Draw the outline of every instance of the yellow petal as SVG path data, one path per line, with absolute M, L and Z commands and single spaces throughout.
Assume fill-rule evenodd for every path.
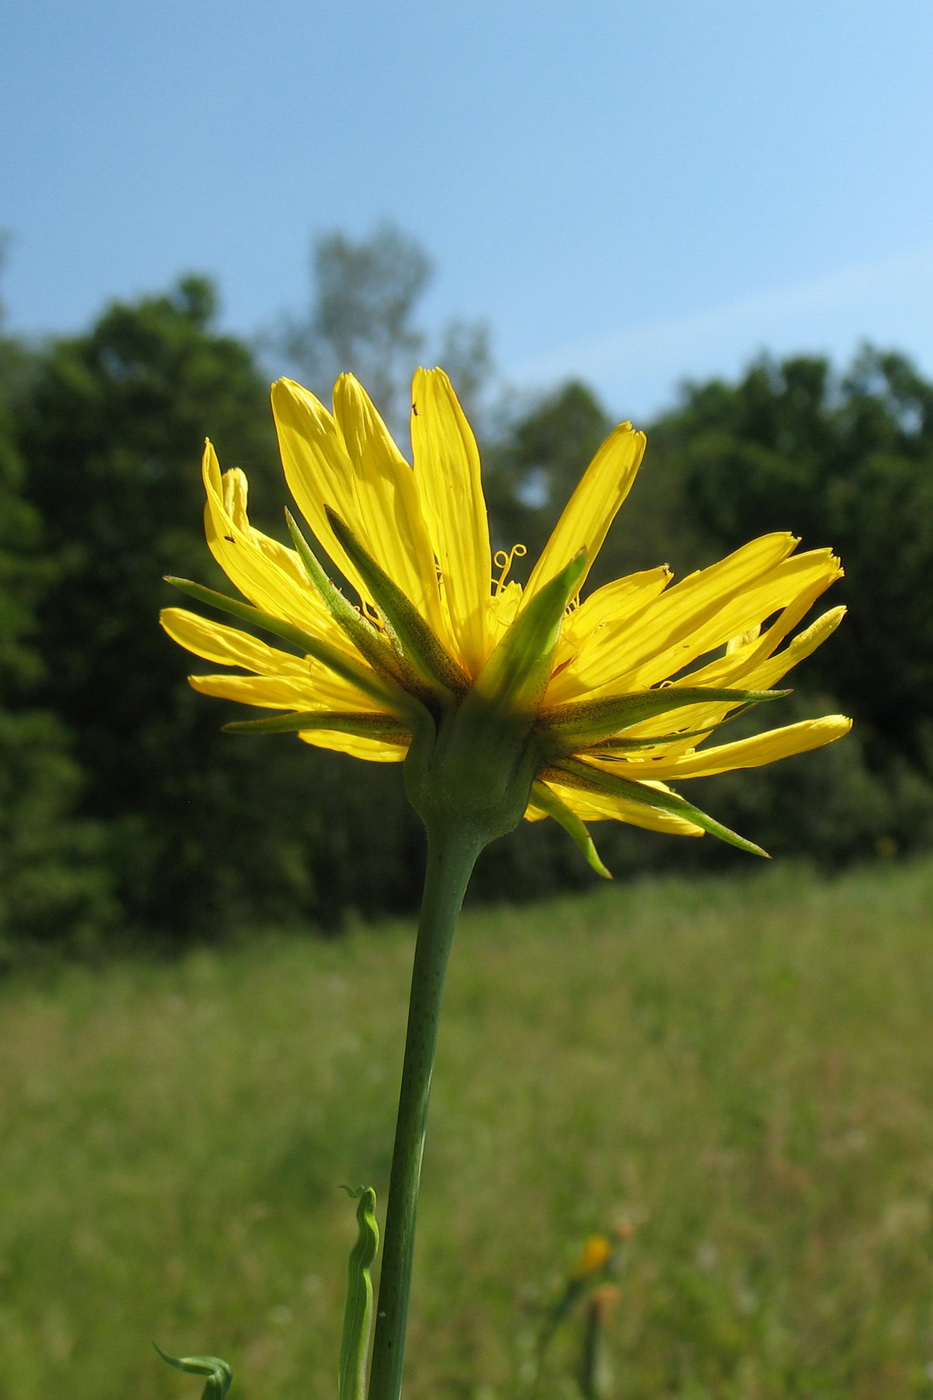
M 624 621 L 659 596 L 670 582 L 672 575 L 669 566 L 660 567 L 629 575 L 603 586 L 583 601 L 568 617 L 564 630 L 568 640 L 582 646 L 588 645 L 598 628 Z
M 372 697 L 315 660 L 286 653 L 234 628 L 177 608 L 167 608 L 159 615 L 162 626 L 172 638 L 193 653 L 215 663 L 241 667 L 267 679 L 281 678 L 296 688 L 282 693 L 292 697 L 282 701 L 285 708 L 367 712 L 372 709 Z M 265 700 L 252 701 L 240 689 L 223 694 L 244 703 L 265 703 Z M 238 678 L 219 676 L 217 682 Z M 204 686 L 197 684 L 194 688 L 203 690 Z M 300 694 L 300 703 L 293 698 Z M 200 677 L 199 682 L 210 678 Z
M 765 634 L 766 646 L 764 659 L 752 666 L 743 661 L 737 665 L 728 665 L 738 659 L 735 654 L 723 658 L 700 671 L 689 674 L 689 684 L 710 685 L 761 690 L 773 688 L 796 665 L 810 655 L 835 631 L 847 611 L 844 607 L 837 607 L 824 614 L 772 657 L 766 654 L 771 642 L 770 634 Z M 711 704 L 683 711 L 683 728 L 695 731 L 715 728 L 733 707 Z M 662 732 L 655 720 L 633 730 L 639 737 Z M 780 639 L 787 628 L 783 615 L 773 629 Z M 685 747 L 696 743 L 685 740 Z
M 354 521 L 356 508 L 354 470 L 335 420 L 314 395 L 293 381 L 282 379 L 272 385 L 271 395 L 274 418 L 286 480 L 296 502 L 312 531 L 342 574 L 352 585 L 363 600 L 369 600 L 366 589 L 333 533 L 325 513 L 327 504 L 344 519 Z
M 443 598 L 448 617 L 448 643 L 459 643 L 459 658 L 469 673 L 476 676 L 493 644 L 487 630 L 487 613 L 491 592 L 491 556 L 486 505 L 482 489 L 479 455 L 475 439 L 446 375 L 440 370 L 417 370 L 413 381 L 411 431 L 416 478 L 441 573 Z
M 650 573 L 632 576 L 645 580 L 644 606 L 637 593 L 633 599 L 638 611 L 624 600 L 617 617 L 605 616 L 599 625 L 581 636 L 579 650 L 572 666 L 555 679 L 547 698 L 549 705 L 594 696 L 603 688 L 623 689 L 619 682 L 645 654 L 651 655 L 664 644 L 666 636 L 679 627 L 683 635 L 688 635 L 698 607 L 734 593 L 787 557 L 797 544 L 796 538 L 788 534 L 773 534 L 749 543 L 709 568 L 695 573 L 662 592 Z
M 344 648 L 344 640 L 306 578 L 302 582 L 298 568 L 285 566 L 260 541 L 266 538 L 251 530 L 245 518 L 245 495 L 242 491 L 242 472 L 236 475 L 226 493 L 235 514 L 228 507 L 218 461 L 212 445 L 208 441 L 203 455 L 202 472 L 206 492 L 205 529 L 208 546 L 223 570 L 243 595 L 262 610 L 298 625 Z
M 565 619 L 555 658 L 554 672 L 545 699 L 546 706 L 561 704 L 586 692 L 585 679 L 592 674 L 613 676 L 619 667 L 627 627 L 666 587 L 672 576 L 668 567 L 661 567 L 625 577 L 601 588 L 568 613 Z
M 189 684 L 200 693 L 258 707 L 302 711 L 320 707 L 320 702 L 313 689 L 307 683 L 282 676 L 243 675 L 231 673 L 212 675 L 192 675 L 188 677 Z
M 521 605 L 523 592 L 521 585 L 516 582 L 508 582 L 495 593 L 490 595 L 487 608 L 487 622 L 491 647 L 495 645 L 513 622 Z
M 397 447 L 369 397 L 352 375 L 341 375 L 334 389 L 334 415 L 356 473 L 357 511 L 346 520 L 371 555 L 392 578 L 436 632 L 440 621 L 440 603 L 434 552 L 424 515 L 414 472 Z
M 235 628 L 209 620 L 181 608 L 165 608 L 160 614 L 160 622 L 165 631 L 179 644 L 200 657 L 218 664 L 236 666 L 259 674 L 288 676 L 298 679 L 308 675 L 308 663 L 306 659 L 283 651 Z
M 335 536 L 324 510 L 329 507 L 350 526 L 365 549 L 389 574 L 431 625 L 437 628 L 440 612 L 432 548 L 422 515 L 412 470 L 398 452 L 370 401 L 352 377 L 342 376 L 335 389 L 336 417 L 328 413 L 313 395 L 291 381 L 281 379 L 272 388 L 272 403 L 286 477 L 295 500 L 317 539 L 363 600 L 371 602 L 367 588 Z
M 683 669 L 784 607 L 802 592 L 817 584 L 827 587 L 838 574 L 838 562 L 827 549 L 783 559 L 761 572 L 752 545 L 742 553 L 750 573 L 743 578 L 735 556 L 667 591 L 621 632 L 607 626 L 599 651 L 586 655 L 574 669 L 575 678 L 594 696 L 606 690 L 638 690 L 650 688 L 667 679 L 683 675 Z M 615 641 L 616 657 L 613 665 L 610 647 Z M 717 567 L 723 570 L 717 580 Z
M 818 575 L 810 587 L 803 589 L 778 615 L 769 627 L 745 638 L 738 644 L 727 647 L 725 654 L 690 674 L 690 683 L 697 685 L 730 686 L 761 689 L 774 684 L 774 679 L 764 685 L 744 686 L 744 677 L 754 675 L 782 676 L 799 660 L 808 655 L 835 629 L 845 612 L 844 608 L 833 609 L 818 620 L 819 628 L 808 650 L 802 651 L 803 638 L 813 633 L 814 623 L 777 656 L 786 658 L 786 663 L 778 662 L 774 655 L 781 644 L 832 582 L 842 574 L 841 567 Z M 775 668 L 783 663 L 783 670 Z
M 638 803 L 632 803 L 608 794 L 588 792 L 549 781 L 547 786 L 553 787 L 562 801 L 584 821 L 613 819 L 643 828 L 678 835 L 703 836 L 703 830 L 685 819 Z M 530 820 L 535 820 L 537 816 L 526 813 Z M 664 784 L 657 784 L 660 789 Z
M 563 569 L 583 546 L 586 550 L 590 569 L 614 518 L 632 486 L 644 453 L 646 437 L 626 423 L 617 427 L 598 451 L 564 510 L 529 579 L 526 591 L 531 595 Z
M 400 745 L 390 745 L 380 741 L 333 731 L 316 730 L 314 731 L 300 731 L 298 737 L 303 741 L 313 746 L 344 753 L 354 757 L 376 762 L 402 762 L 407 755 L 407 748 Z
M 742 768 L 756 767 L 823 746 L 840 738 L 852 728 L 852 721 L 847 717 L 836 715 L 796 723 L 749 738 L 695 752 L 681 757 L 649 761 L 641 765 L 631 761 L 610 764 L 594 761 L 594 765 L 628 778 L 643 782 L 648 775 L 652 779 L 676 779 L 707 776 Z
M 749 671 L 748 676 L 756 679 L 755 689 L 759 680 L 764 687 L 770 688 L 786 675 L 788 671 L 810 655 L 836 630 L 846 613 L 846 607 L 837 607 L 826 612 L 788 644 L 784 649 Z
M 652 686 L 680 672 L 683 668 L 764 620 L 816 585 L 821 592 L 839 576 L 838 561 L 829 550 L 818 550 L 784 559 L 772 569 L 729 594 L 716 598 L 710 593 L 682 597 L 664 618 L 653 616 L 644 620 L 644 627 L 658 626 L 653 636 L 643 634 L 633 646 L 624 675 L 625 685 L 633 689 Z
M 251 525 L 248 516 L 248 480 L 242 469 L 234 468 L 222 474 L 222 489 L 225 508 L 237 531 L 242 531 L 260 553 L 271 561 L 276 568 L 291 577 L 303 594 L 309 593 L 312 606 L 317 606 L 317 599 L 313 589 L 309 589 L 307 575 L 295 550 L 266 535 Z
M 770 646 L 783 638 L 789 624 L 783 613 L 770 632 L 762 636 L 765 658 L 752 668 L 738 653 L 728 654 L 701 670 L 689 673 L 683 680 L 684 685 L 759 690 L 771 689 L 796 665 L 811 654 L 836 628 L 847 611 L 843 606 L 826 612 L 773 657 L 767 655 Z M 641 722 L 626 733 L 632 738 L 644 738 L 683 730 L 691 733 L 679 744 L 664 744 L 665 757 L 694 749 L 697 743 L 696 731 L 713 730 L 737 706 L 712 702 L 688 707 L 678 713 L 676 726 L 664 721 L 663 716 Z M 784 613 L 796 615 L 800 610 L 794 605 Z

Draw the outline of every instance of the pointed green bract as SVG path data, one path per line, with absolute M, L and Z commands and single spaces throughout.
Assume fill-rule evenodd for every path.
M 727 725 L 746 713 L 759 701 L 738 704 L 728 715 L 700 730 L 684 730 L 657 735 L 633 737 L 623 734 L 600 740 L 590 744 L 580 744 L 573 752 L 579 757 L 623 761 L 627 753 L 670 744 L 681 744 L 686 740 L 703 740 L 713 731 L 717 733 Z M 756 693 L 771 698 L 782 698 L 792 693 L 790 690 Z
M 367 668 L 328 643 L 300 628 L 250 605 L 188 580 L 166 575 L 164 580 L 183 593 L 201 602 L 237 617 L 290 643 L 363 691 L 383 701 L 389 701 L 403 708 L 407 703 L 407 698 L 402 690 L 388 682 L 383 682 Z
M 575 842 L 594 871 L 605 879 L 613 879 L 612 875 L 600 858 L 588 829 L 583 821 L 543 782 L 537 781 L 532 784 L 531 795 L 531 802 L 560 824 Z
M 640 722 L 691 705 L 707 703 L 723 703 L 746 706 L 785 697 L 790 691 L 745 691 L 741 690 L 669 686 L 658 690 L 629 693 L 588 702 L 567 705 L 540 712 L 539 723 L 562 750 L 569 753 L 581 747 L 599 743 Z
M 738 848 L 767 858 L 767 853 L 763 849 L 732 831 L 675 793 L 654 788 L 602 770 L 582 761 L 569 758 L 561 761 L 560 765 L 547 770 L 541 776 L 569 786 L 614 796 L 684 818 L 708 833 Z
M 302 563 L 326 607 L 353 644 L 378 672 L 404 688 L 414 679 L 411 669 L 374 627 L 340 591 L 326 573 L 305 539 L 290 512 L 285 510 L 287 525 Z
M 751 704 L 740 704 L 730 714 L 701 730 L 684 730 L 658 735 L 633 737 L 625 735 L 614 736 L 586 745 L 581 744 L 575 751 L 578 756 L 605 758 L 609 760 L 623 760 L 627 753 L 670 744 L 681 743 L 685 740 L 704 739 L 713 731 L 718 731 L 751 709 Z M 767 692 L 776 697 L 792 692 Z
M 373 1288 L 371 1273 L 379 1242 L 379 1231 L 375 1213 L 376 1196 L 372 1188 L 361 1187 L 354 1190 L 347 1189 L 351 1197 L 358 1198 L 357 1214 L 358 1236 L 348 1262 L 348 1281 L 339 1371 L 338 1400 L 364 1400 L 366 1387 L 368 1354 L 373 1310 Z
M 469 679 L 443 646 L 419 612 L 398 586 L 367 552 L 347 525 L 328 507 L 327 516 L 335 534 L 369 589 L 382 616 L 389 636 L 399 656 L 412 667 L 420 678 L 435 690 L 440 686 L 442 698 L 465 692 L 469 687 Z
M 543 696 L 550 678 L 562 621 L 568 604 L 578 589 L 586 570 L 587 552 L 581 549 L 566 566 L 532 597 L 519 613 L 493 651 L 475 683 L 474 693 L 503 713 L 533 716 Z
M 389 742 L 408 742 L 412 734 L 399 724 L 398 718 L 387 714 L 369 713 L 314 711 L 305 713 L 300 712 L 279 714 L 269 718 L 251 721 L 233 721 L 222 726 L 224 732 L 239 733 L 283 733 L 317 729 L 351 734 L 361 737 L 380 739 Z
M 638 751 L 690 739 L 701 739 L 706 737 L 714 727 L 718 731 L 722 724 L 718 724 L 707 729 L 694 731 L 683 731 L 648 737 L 614 737 L 601 740 L 591 745 L 577 745 L 573 751 L 591 757 L 596 756 L 619 760 L 624 759 L 627 753 Z
M 155 1348 L 165 1362 L 186 1373 L 207 1377 L 201 1400 L 224 1400 L 232 1384 L 233 1374 L 229 1364 L 220 1358 L 209 1356 L 175 1357 L 164 1351 L 157 1343 L 153 1342 Z

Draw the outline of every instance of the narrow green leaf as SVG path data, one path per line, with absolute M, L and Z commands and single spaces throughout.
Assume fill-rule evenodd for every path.
M 580 760 L 568 758 L 542 772 L 539 777 L 592 792 L 605 793 L 684 818 L 708 833 L 747 852 L 767 858 L 767 852 L 723 825 L 675 793 L 661 790 L 606 772 Z
M 469 679 L 443 646 L 419 612 L 394 581 L 367 552 L 347 525 L 328 507 L 327 517 L 335 534 L 369 589 L 386 625 L 387 632 L 398 654 L 424 682 L 449 694 L 461 694 L 469 688 Z
M 165 1362 L 186 1373 L 207 1377 L 201 1400 L 224 1400 L 232 1384 L 233 1374 L 229 1364 L 220 1358 L 209 1356 L 175 1357 L 164 1351 L 157 1343 L 153 1342 L 154 1347 Z
M 604 739 L 593 744 L 582 744 L 573 750 L 576 756 L 583 758 L 602 758 L 610 760 L 623 760 L 627 753 L 693 739 L 705 739 L 712 731 L 718 735 L 719 730 L 747 712 L 752 705 L 739 705 L 736 709 L 713 725 L 701 730 L 683 730 L 660 735 L 641 737 L 621 736 Z
M 353 658 L 305 630 L 243 602 L 188 580 L 167 576 L 164 581 L 196 600 L 225 612 L 287 641 L 366 693 L 384 701 L 396 702 L 405 693 L 385 682 Z
M 747 706 L 788 696 L 792 691 L 751 691 L 697 687 L 668 686 L 658 690 L 628 693 L 593 701 L 570 704 L 543 711 L 539 717 L 539 723 L 565 752 L 599 743 L 640 722 L 688 706 L 707 703 L 723 703 Z
M 358 1199 L 356 1215 L 358 1230 L 357 1240 L 351 1252 L 348 1264 L 347 1291 L 339 1371 L 339 1400 L 364 1400 L 365 1395 L 370 1337 L 373 1309 L 373 1291 L 371 1268 L 378 1248 L 379 1232 L 375 1212 L 376 1196 L 371 1187 L 345 1188 L 351 1196 Z
M 531 598 L 518 614 L 493 651 L 476 682 L 476 694 L 503 711 L 533 715 L 545 691 L 551 675 L 554 655 L 567 605 L 578 589 L 586 570 L 587 554 L 582 548 L 567 565 Z
M 345 597 L 328 576 L 307 542 L 290 512 L 285 510 L 287 525 L 302 563 L 312 582 L 332 616 L 354 645 L 378 672 L 404 687 L 408 688 L 413 677 L 390 644 L 377 631 L 371 622 Z
M 690 739 L 703 739 L 709 734 L 710 729 L 693 731 L 682 731 L 649 737 L 630 738 L 616 737 L 601 740 L 591 745 L 580 744 L 572 751 L 583 757 L 623 758 L 627 753 Z M 720 725 L 715 725 L 715 730 L 719 729 Z
M 575 756 L 583 758 L 602 758 L 610 761 L 624 759 L 626 753 L 684 741 L 692 739 L 703 740 L 714 731 L 717 736 L 720 730 L 748 712 L 757 701 L 747 704 L 740 704 L 728 714 L 714 724 L 700 730 L 683 730 L 660 735 L 637 737 L 622 735 L 604 739 L 593 744 L 582 744 L 573 750 Z M 766 692 L 770 695 L 783 696 L 792 692 Z M 565 750 L 567 746 L 562 746 L 561 753 Z
M 256 734 L 294 732 L 305 730 L 325 730 L 346 733 L 400 743 L 410 741 L 411 731 L 404 728 L 396 716 L 378 713 L 332 712 L 281 713 L 266 719 L 230 722 L 222 726 L 224 732 Z
M 531 801 L 555 820 L 565 829 L 577 845 L 593 870 L 603 878 L 612 879 L 612 875 L 600 859 L 589 831 L 582 819 L 545 784 L 539 780 L 533 783 L 531 791 Z

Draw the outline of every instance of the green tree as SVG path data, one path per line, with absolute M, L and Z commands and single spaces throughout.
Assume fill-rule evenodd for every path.
M 833 595 L 851 607 L 845 630 L 808 665 L 813 682 L 834 693 L 871 727 L 875 744 L 920 764 L 927 761 L 929 727 L 933 716 L 933 620 L 928 603 L 928 582 L 933 564 L 933 391 L 904 356 L 865 348 L 841 379 L 821 357 L 757 362 L 736 386 L 718 382 L 689 388 L 681 406 L 657 427 L 660 448 L 682 477 L 686 499 L 710 539 L 727 548 L 766 530 L 789 529 L 803 536 L 804 546 L 832 545 L 843 557 L 847 577 Z
M 243 466 L 250 480 L 254 521 L 283 537 L 284 491 L 264 380 L 246 346 L 216 331 L 214 290 L 204 279 L 186 278 L 170 294 L 110 307 L 87 335 L 56 342 L 43 355 L 20 415 L 32 506 L 43 518 L 47 553 L 56 577 L 40 608 L 41 642 L 49 667 L 41 698 L 76 738 L 75 753 L 85 776 L 81 812 L 103 827 L 120 900 L 131 926 L 176 939 L 222 935 L 244 921 L 316 917 L 334 925 L 353 910 L 369 915 L 381 908 L 379 887 L 360 873 L 379 865 L 389 907 L 405 906 L 414 896 L 418 876 L 410 858 L 415 836 L 397 775 L 325 754 L 291 739 L 254 739 L 220 733 L 224 716 L 186 686 L 184 659 L 156 624 L 160 605 L 184 603 L 160 579 L 169 571 L 228 588 L 206 550 L 201 525 L 204 498 L 198 466 L 207 428 L 225 468 Z
M 488 496 L 499 543 L 509 549 L 516 539 L 528 547 L 527 561 L 533 562 L 587 466 L 615 424 L 591 389 L 580 381 L 571 381 L 512 413 L 488 447 Z M 704 548 L 684 510 L 681 483 L 667 461 L 654 452 L 653 433 L 649 431 L 647 457 L 630 495 L 615 522 L 593 572 L 592 584 L 668 561 L 680 572 L 695 565 Z M 521 565 L 516 566 L 516 576 L 521 577 Z
M 174 930 L 227 913 L 237 902 L 250 906 L 235 865 L 242 862 L 244 883 L 258 875 L 236 825 L 236 779 L 244 777 L 241 758 L 222 762 L 215 721 L 192 702 L 172 648 L 157 626 L 158 607 L 169 600 L 160 576 L 168 571 L 203 574 L 207 557 L 199 527 L 203 498 L 197 466 L 208 425 L 230 464 L 247 465 L 259 479 L 275 460 L 264 387 L 244 346 L 213 331 L 214 295 L 209 282 L 188 277 L 169 295 L 111 307 L 87 335 L 54 342 L 42 356 L 19 414 L 31 505 L 43 521 L 44 550 L 56 573 L 39 609 L 40 637 L 47 673 L 39 697 L 75 738 L 75 754 L 85 777 L 82 811 L 107 829 L 108 852 L 126 915 Z
M 530 403 L 515 405 L 486 450 L 485 486 L 497 542 L 509 549 L 516 540 L 527 548 L 529 561 L 535 560 L 560 509 L 611 426 L 605 412 L 590 389 L 578 381 L 572 381 Z
M 97 824 L 74 816 L 82 785 L 81 770 L 73 758 L 68 730 L 49 710 L 39 708 L 37 694 L 44 680 L 44 666 L 38 647 L 37 609 L 54 582 L 54 569 L 42 551 L 41 520 L 23 495 L 24 473 L 8 392 L 28 379 L 30 357 L 24 347 L 6 337 L 0 339 L 0 682 L 0 961 L 9 961 L 33 945 L 59 938 L 88 947 L 112 928 L 116 908 L 103 855 L 103 832 Z
M 389 223 L 383 223 L 367 238 L 355 241 L 336 231 L 315 239 L 311 254 L 312 300 L 303 316 L 287 318 L 276 344 L 304 383 L 328 404 L 337 375 L 350 370 L 362 382 L 396 435 L 402 438 L 407 430 L 411 377 L 416 366 L 426 356 L 427 336 L 416 320 L 417 307 L 432 278 L 432 261 L 417 240 Z M 475 406 L 492 370 L 488 329 L 480 322 L 453 321 L 444 326 L 437 358 L 452 378 L 467 408 Z
M 849 775 L 853 792 L 869 780 L 876 795 L 859 799 L 902 844 L 933 838 L 933 619 L 928 602 L 933 556 L 933 389 L 904 356 L 865 347 L 845 374 L 835 374 L 825 358 L 760 359 L 736 385 L 718 381 L 686 387 L 681 404 L 654 427 L 654 447 L 682 488 L 684 503 L 713 548 L 724 551 L 768 530 L 790 530 L 802 537 L 804 548 L 830 544 L 841 555 L 847 574 L 828 600 L 850 607 L 844 627 L 801 670 L 798 685 L 827 693 L 857 719 L 867 767 Z M 888 812 L 882 818 L 877 779 L 888 785 Z

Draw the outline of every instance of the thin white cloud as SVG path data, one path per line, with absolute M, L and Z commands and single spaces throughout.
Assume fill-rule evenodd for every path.
M 615 379 L 629 367 L 637 367 L 638 375 L 663 372 L 675 377 L 690 372 L 698 355 L 705 360 L 710 354 L 733 350 L 746 355 L 750 349 L 793 339 L 802 347 L 820 348 L 836 326 L 849 335 L 870 337 L 890 306 L 908 299 L 911 313 L 916 314 L 919 303 L 927 303 L 933 315 L 933 246 L 917 252 L 853 265 L 816 278 L 758 292 L 738 300 L 681 317 L 660 319 L 568 346 L 525 363 L 514 376 L 522 382 L 550 382 L 574 374 L 597 382 Z M 883 323 L 879 333 L 891 334 Z

